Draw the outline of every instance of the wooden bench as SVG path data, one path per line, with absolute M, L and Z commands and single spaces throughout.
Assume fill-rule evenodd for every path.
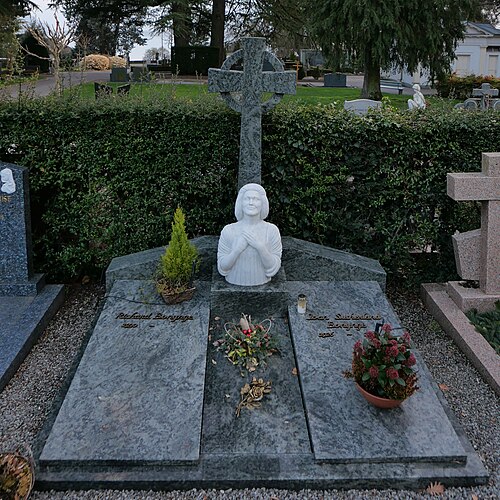
M 381 80 L 380 83 L 380 87 L 382 88 L 386 88 L 397 89 L 399 95 L 402 95 L 404 87 L 404 86 L 401 82 L 397 81 L 389 80 Z

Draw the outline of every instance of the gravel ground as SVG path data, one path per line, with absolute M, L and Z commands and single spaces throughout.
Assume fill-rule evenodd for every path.
M 449 404 L 491 476 L 488 485 L 472 488 L 447 488 L 441 498 L 483 500 L 500 498 L 500 433 L 499 424 L 500 406 L 498 398 L 452 341 L 426 311 L 418 297 L 413 294 L 389 289 L 389 297 L 402 322 L 412 334 L 413 339 Z M 84 338 L 93 321 L 105 289 L 99 285 L 69 286 L 64 304 L 9 384 L 0 395 L 0 444 L 2 451 L 32 445 L 45 420 Z M 296 491 L 261 489 L 246 490 L 192 490 L 184 492 L 159 492 L 99 490 L 74 492 L 33 492 L 32 499 L 113 499 L 191 499 L 195 500 L 216 499 L 224 500 L 247 499 L 283 500 L 288 499 L 395 499 L 436 498 L 422 493 L 404 490 Z

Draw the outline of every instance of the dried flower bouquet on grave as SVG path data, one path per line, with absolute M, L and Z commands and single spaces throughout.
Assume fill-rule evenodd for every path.
M 399 336 L 393 335 L 392 325 L 386 324 L 382 325 L 378 324 L 375 330 L 366 332 L 364 339 L 356 342 L 353 349 L 352 370 L 352 375 L 357 383 L 369 393 L 379 397 L 397 400 L 405 400 L 418 390 L 417 382 L 418 378 L 415 368 L 416 362 L 415 356 L 411 350 L 411 336 L 406 332 Z
M 214 342 L 214 346 L 224 351 L 226 356 L 234 365 L 238 365 L 246 368 L 249 372 L 253 372 L 259 364 L 264 363 L 266 359 L 278 350 L 277 340 L 270 334 L 271 322 L 268 318 L 259 323 L 252 323 L 250 315 L 243 314 L 238 324 L 228 323 L 224 324 L 225 334 L 224 338 Z
M 261 406 L 261 402 L 265 395 L 271 393 L 271 381 L 267 382 L 261 378 L 257 380 L 254 376 L 251 384 L 245 384 L 240 391 L 240 396 L 241 400 L 236 409 L 236 416 L 239 418 L 242 408 L 253 409 Z

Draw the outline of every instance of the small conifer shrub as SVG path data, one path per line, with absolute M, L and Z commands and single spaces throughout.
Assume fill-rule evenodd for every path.
M 178 295 L 190 290 L 195 290 L 192 286 L 192 279 L 199 267 L 199 259 L 198 252 L 195 246 L 191 243 L 188 240 L 185 228 L 185 217 L 180 206 L 175 210 L 170 242 L 165 252 L 161 257 L 156 280 L 158 292 L 167 300 L 166 296 Z M 182 300 L 186 300 L 192 296 L 192 292 L 190 296 Z

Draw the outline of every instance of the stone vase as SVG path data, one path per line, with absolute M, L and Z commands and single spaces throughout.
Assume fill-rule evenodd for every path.
M 372 394 L 363 389 L 357 382 L 356 386 L 358 390 L 369 403 L 378 408 L 385 409 L 389 409 L 399 407 L 404 400 L 396 400 L 385 398 L 380 397 Z

